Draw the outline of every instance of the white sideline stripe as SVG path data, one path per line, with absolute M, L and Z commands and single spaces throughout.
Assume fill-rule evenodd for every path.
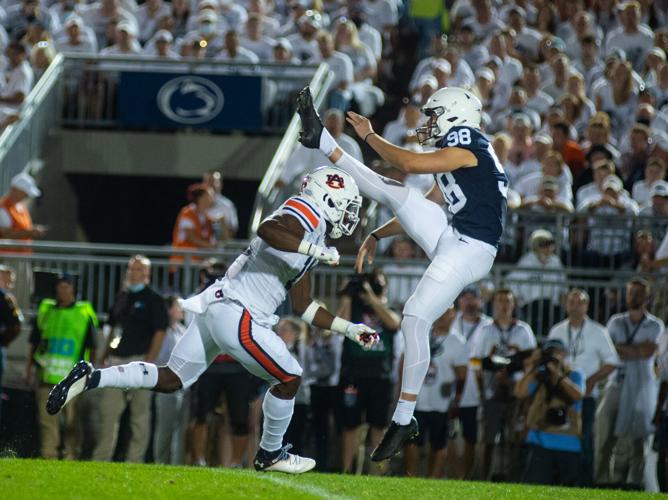
M 291 488 L 326 499 L 339 500 L 351 500 L 353 497 L 344 496 L 340 495 L 336 495 L 325 489 L 312 485 L 296 483 L 289 480 L 261 473 L 256 476 L 260 479 L 266 480 L 285 487 Z

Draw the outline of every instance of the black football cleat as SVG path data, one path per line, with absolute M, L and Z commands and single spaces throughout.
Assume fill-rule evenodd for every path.
M 93 372 L 93 365 L 81 359 L 72 369 L 69 374 L 50 391 L 46 405 L 47 412 L 52 415 L 56 414 L 72 399 L 83 392 L 88 388 L 88 382 L 90 377 Z
M 300 91 L 297 100 L 297 112 L 301 120 L 301 130 L 299 136 L 300 143 L 306 147 L 312 149 L 318 149 L 320 144 L 320 138 L 324 127 L 320 118 L 314 106 L 310 90 L 308 86 Z
M 371 455 L 371 460 L 377 462 L 390 459 L 401 451 L 405 443 L 419 434 L 418 424 L 416 419 L 412 417 L 410 423 L 402 426 L 392 421 L 383 436 L 379 444 L 373 451 Z

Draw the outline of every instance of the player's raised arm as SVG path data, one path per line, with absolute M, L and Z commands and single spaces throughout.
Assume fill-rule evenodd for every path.
M 340 317 L 332 315 L 329 311 L 315 302 L 311 296 L 311 280 L 309 272 L 298 282 L 291 288 L 290 295 L 293 311 L 308 323 L 319 328 L 330 330 L 344 335 L 357 343 L 366 349 L 370 349 L 379 342 L 380 337 L 376 331 L 364 324 L 355 324 Z
M 406 173 L 436 173 L 452 171 L 460 168 L 477 166 L 477 160 L 474 154 L 465 148 L 451 147 L 428 152 L 416 152 L 394 145 L 375 133 L 368 119 L 354 112 L 348 112 L 346 120 L 353 126 L 359 137 L 372 147 L 381 157 Z M 334 162 L 338 160 L 337 153 L 342 154 L 336 150 L 329 158 Z M 430 118 L 430 122 L 438 119 L 434 114 Z

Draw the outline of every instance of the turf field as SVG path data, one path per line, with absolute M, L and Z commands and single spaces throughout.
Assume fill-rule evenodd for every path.
M 300 476 L 290 476 L 276 473 L 260 474 L 248 471 L 202 468 L 109 463 L 67 462 L 36 460 L 0 459 L 0 496 L 3 500 L 26 499 L 114 499 L 127 498 L 147 500 L 165 498 L 190 499 L 213 498 L 222 500 L 235 498 L 308 499 L 341 499 L 369 498 L 421 500 L 442 499 L 545 499 L 556 500 L 579 499 L 628 499 L 651 496 L 646 494 L 615 491 L 554 488 L 502 484 L 397 478 L 362 477 L 311 473 Z

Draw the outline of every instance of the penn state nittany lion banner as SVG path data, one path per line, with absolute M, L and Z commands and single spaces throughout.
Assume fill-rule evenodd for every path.
M 235 130 L 258 131 L 262 128 L 262 76 L 153 73 L 122 72 L 120 76 L 118 101 L 118 117 L 123 126 L 131 128 L 154 129 L 203 128 L 215 131 Z

